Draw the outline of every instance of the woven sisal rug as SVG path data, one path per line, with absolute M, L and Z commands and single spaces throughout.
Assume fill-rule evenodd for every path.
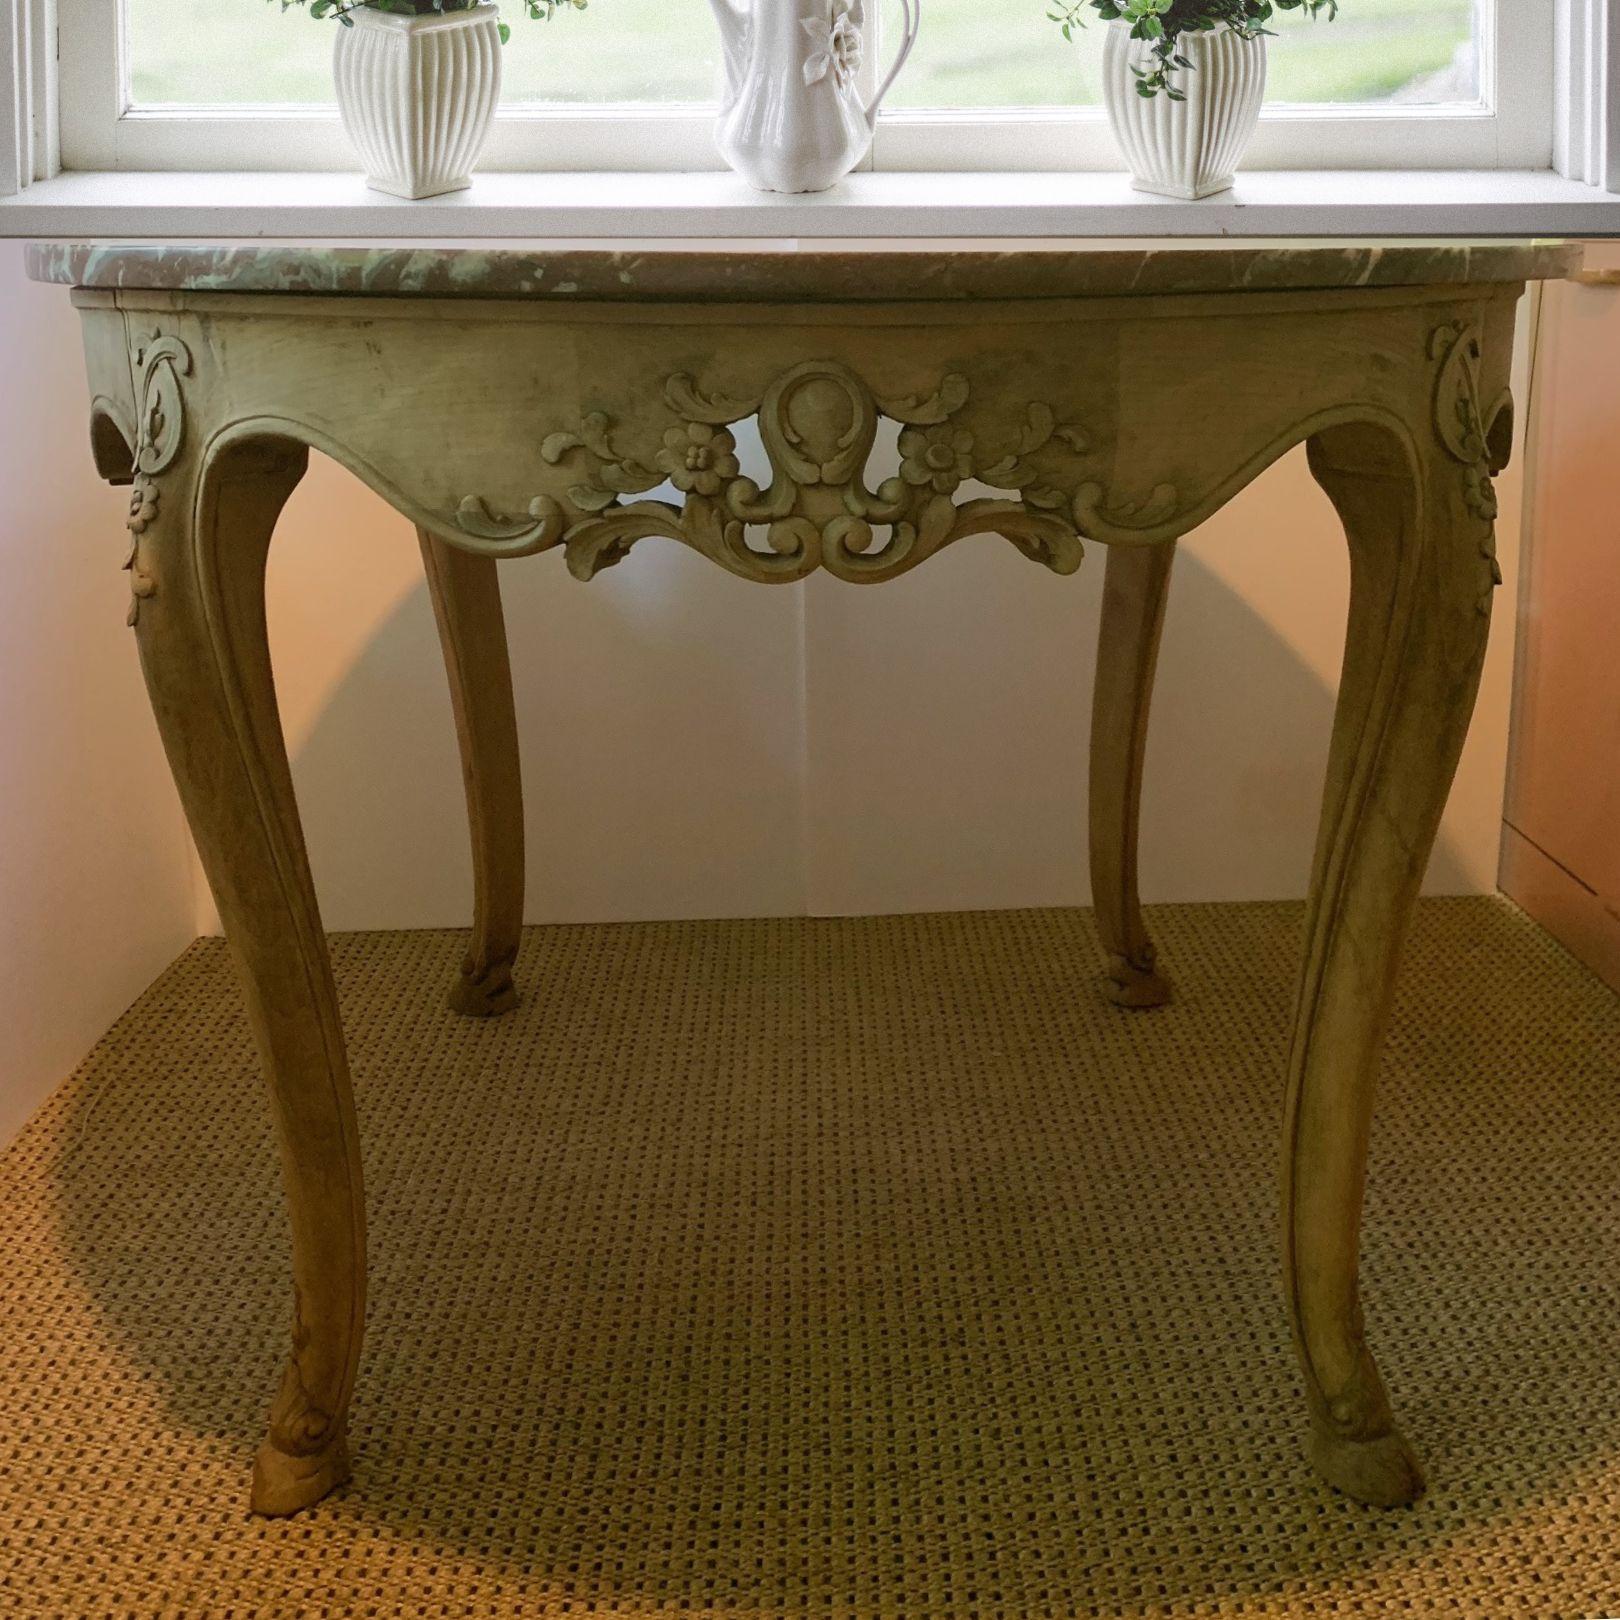
M 1379 1513 L 1336 1497 L 1309 1474 L 1276 1260 L 1281 1073 L 1301 911 L 1291 906 L 1161 907 L 1154 921 L 1180 1000 L 1159 1013 L 1121 1014 L 1100 999 L 1090 915 L 1075 911 L 535 929 L 526 940 L 520 1010 L 490 1025 L 456 1019 L 440 1001 L 462 945 L 451 932 L 342 936 L 335 941 L 370 1184 L 373 1314 L 353 1417 L 357 1479 L 340 1497 L 291 1522 L 246 1517 L 247 1471 L 279 1365 L 290 1309 L 282 1208 L 261 1085 L 225 948 L 200 942 L 154 985 L 0 1160 L 0 1615 L 893 1617 L 897 1620 L 1069 1620 L 1078 1616 L 1592 1616 L 1620 1614 L 1620 1003 L 1504 902 L 1426 903 L 1409 952 L 1381 1096 L 1365 1244 L 1370 1329 L 1432 1489 L 1416 1509 Z

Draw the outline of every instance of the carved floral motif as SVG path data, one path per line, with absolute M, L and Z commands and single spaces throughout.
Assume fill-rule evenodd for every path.
M 1511 397 L 1505 392 L 1493 403 L 1488 415 L 1479 401 L 1483 338 L 1477 326 L 1461 321 L 1435 328 L 1430 340 L 1430 357 L 1439 362 L 1434 399 L 1434 426 L 1444 450 L 1463 467 L 1463 498 L 1468 511 L 1486 527 L 1478 548 L 1486 566 L 1487 579 L 1478 602 L 1481 615 L 1489 612 L 1492 591 L 1503 579 L 1496 553 L 1494 523 L 1499 510 L 1492 477 L 1501 465 L 1492 458 L 1491 430 L 1504 411 L 1511 411 Z
M 943 423 L 935 426 L 908 428 L 899 435 L 898 448 L 902 457 L 901 476 L 904 481 L 918 487 L 929 486 L 938 493 L 949 494 L 972 475 L 970 455 L 973 446 L 972 435 Z
M 136 373 L 137 431 L 129 509 L 125 522 L 132 540 L 123 567 L 131 575 L 131 600 L 126 623 L 136 625 L 141 601 L 155 595 L 156 583 L 143 561 L 143 539 L 159 515 L 162 493 L 157 479 L 177 458 L 184 439 L 184 402 L 179 378 L 191 374 L 193 359 L 181 339 L 155 332 L 138 341 L 130 356 Z
M 1038 400 L 1023 406 L 1023 422 L 1006 434 L 961 421 L 971 391 L 966 376 L 950 372 L 928 394 L 881 398 L 851 369 L 830 359 L 793 365 L 756 396 L 707 393 L 685 372 L 667 377 L 662 393 L 674 419 L 648 448 L 628 443 L 606 413 L 590 413 L 574 429 L 550 433 L 541 444 L 541 459 L 574 475 L 562 498 L 535 496 L 525 518 L 500 516 L 476 495 L 463 498 L 455 520 L 486 554 L 519 555 L 562 543 L 571 573 L 588 580 L 651 534 L 678 539 L 743 577 L 763 581 L 795 580 L 821 567 L 848 581 L 876 581 L 903 573 L 958 538 L 977 533 L 1001 533 L 1027 555 L 1064 574 L 1079 567 L 1084 535 L 1121 543 L 1158 539 L 1175 525 L 1184 505 L 1177 486 L 1161 482 L 1137 498 L 1119 495 L 1095 477 L 1088 435 Z M 1505 394 L 1486 411 L 1479 400 L 1483 337 L 1475 325 L 1459 321 L 1434 330 L 1430 353 L 1439 364 L 1433 403 L 1435 431 L 1447 454 L 1460 465 L 1465 505 L 1483 526 L 1479 546 L 1491 585 L 1501 581 L 1494 540 L 1493 434 L 1511 402 Z M 898 474 L 870 487 L 865 474 L 881 417 L 900 423 Z M 772 474 L 764 489 L 741 472 L 733 426 L 754 417 Z M 956 499 L 969 481 L 1010 493 L 1007 497 Z M 683 501 L 637 499 L 668 482 Z
M 676 419 L 649 452 L 621 444 L 614 423 L 602 413 L 587 415 L 576 430 L 550 433 L 541 444 L 542 460 L 577 472 L 563 502 L 541 495 L 530 502 L 528 522 L 496 515 L 478 496 L 463 499 L 456 515 L 461 530 L 491 544 L 481 548 L 510 556 L 562 541 L 571 573 L 586 580 L 621 558 L 637 540 L 657 534 L 680 540 L 743 577 L 763 581 L 799 579 L 820 566 L 846 580 L 878 580 L 902 573 L 954 540 L 976 533 L 1001 533 L 1027 555 L 1064 574 L 1081 563 L 1081 537 L 1072 510 L 1078 463 L 1090 446 L 1081 428 L 1058 422 L 1050 406 L 1033 402 L 1008 442 L 983 446 L 957 418 L 969 399 L 969 383 L 949 373 L 929 395 L 879 399 L 860 376 L 836 361 L 810 361 L 789 368 L 757 396 L 736 397 L 704 392 L 689 374 L 667 378 L 663 398 Z M 869 488 L 865 474 L 881 417 L 901 424 L 899 473 Z M 765 489 L 741 472 L 732 426 L 755 417 L 772 474 Z M 684 496 L 683 504 L 622 498 L 644 494 L 667 481 Z M 961 485 L 974 480 L 1013 496 L 955 500 Z M 749 530 L 763 530 L 764 546 L 751 542 Z
M 655 459 L 656 465 L 679 491 L 707 496 L 717 495 L 723 485 L 738 476 L 740 468 L 735 452 L 735 440 L 728 431 L 699 421 L 668 429 L 664 436 L 664 446 Z

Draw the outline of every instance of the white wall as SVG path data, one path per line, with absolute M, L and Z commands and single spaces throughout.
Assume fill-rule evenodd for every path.
M 0 345 L 6 382 L 0 396 L 0 551 L 5 589 L 0 590 L 0 1145 L 72 1069 L 127 1005 L 194 935 L 188 845 L 138 673 L 134 640 L 124 623 L 129 594 L 123 561 L 125 494 L 98 481 L 88 453 L 87 403 L 76 316 L 62 289 L 33 286 L 24 277 L 15 245 L 0 250 Z

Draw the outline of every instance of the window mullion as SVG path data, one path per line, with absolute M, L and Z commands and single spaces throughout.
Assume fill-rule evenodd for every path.
M 35 180 L 48 178 L 59 171 L 55 0 L 0 0 L 0 195 L 15 195 Z
M 857 89 L 863 103 L 868 105 L 880 78 L 880 63 L 884 61 L 886 20 L 880 0 L 855 0 L 863 20 L 863 51 L 856 79 Z M 879 167 L 876 137 L 859 167 L 863 171 Z M 763 0 L 752 0 L 757 4 Z

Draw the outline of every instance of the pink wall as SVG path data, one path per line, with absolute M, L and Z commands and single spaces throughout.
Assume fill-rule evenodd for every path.
M 1529 494 L 1531 545 L 1522 582 L 1520 676 L 1503 852 L 1503 888 L 1586 961 L 1620 989 L 1620 562 L 1620 458 L 1615 425 L 1620 414 L 1620 285 L 1551 288 L 1545 301 L 1539 386 L 1532 431 L 1537 466 Z M 1609 249 L 1592 258 L 1618 257 Z

